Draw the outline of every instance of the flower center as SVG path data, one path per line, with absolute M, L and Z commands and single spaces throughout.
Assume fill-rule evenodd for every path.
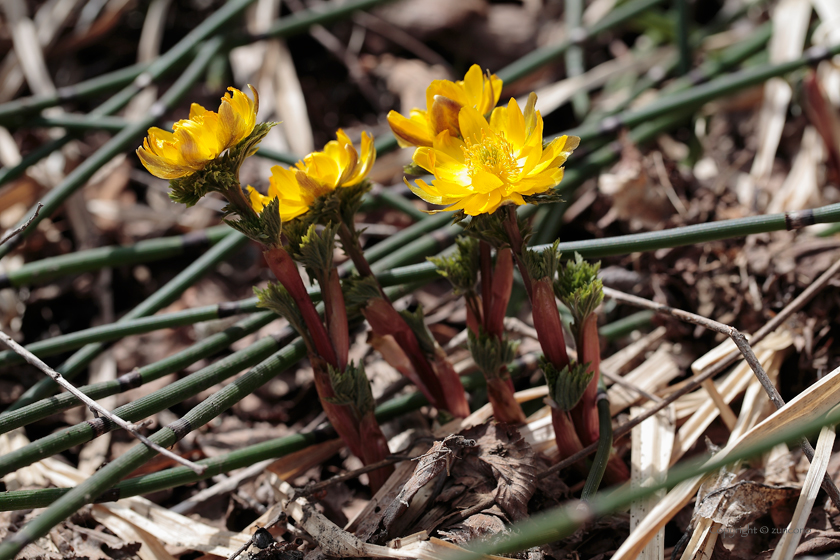
M 472 177 L 480 170 L 484 170 L 498 177 L 507 183 L 519 173 L 519 167 L 517 163 L 512 145 L 501 135 L 491 130 L 482 130 L 482 136 L 480 141 L 476 142 L 466 139 L 463 149 L 467 167 Z

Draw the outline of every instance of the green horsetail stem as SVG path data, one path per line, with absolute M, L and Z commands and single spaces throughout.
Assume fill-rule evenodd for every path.
M 12 558 L 25 546 L 48 532 L 51 528 L 77 511 L 82 506 L 91 502 L 121 479 L 156 456 L 157 452 L 141 443 L 105 466 L 59 499 L 42 514 L 26 525 L 9 539 L 0 544 L 0 560 Z M 170 447 L 192 431 L 206 424 L 264 384 L 279 373 L 292 366 L 306 355 L 305 344 L 298 338 L 256 365 L 247 373 L 230 383 L 195 407 L 183 417 L 155 433 L 148 439 L 164 447 Z M 390 297 L 399 296 L 402 290 L 389 290 Z M 418 289 L 416 283 L 404 288 L 410 290 Z M 258 353 L 254 352 L 250 357 L 254 359 Z M 90 422 L 105 421 L 100 418 Z M 268 338 L 272 343 L 277 344 L 274 339 Z
M 125 374 L 115 380 L 79 387 L 79 390 L 92 399 L 96 400 L 135 388 L 172 373 L 176 373 L 200 360 L 211 356 L 227 348 L 234 342 L 257 331 L 278 318 L 273 312 L 263 311 L 246 318 L 220 332 L 214 334 L 173 355 Z M 0 415 L 0 434 L 29 424 L 80 404 L 79 399 L 70 393 L 62 393 Z
M 123 316 L 117 323 L 124 323 L 137 318 L 153 314 L 176 299 L 187 289 L 219 262 L 223 260 L 245 244 L 248 240 L 244 235 L 231 230 L 223 239 L 151 296 Z M 81 371 L 98 355 L 106 348 L 103 343 L 94 343 L 86 346 L 75 353 L 56 370 L 69 380 L 74 378 Z M 50 378 L 44 378 L 30 388 L 0 416 L 38 400 L 54 391 L 59 386 Z
M 47 357 L 67 351 L 76 349 L 87 344 L 114 341 L 128 336 L 147 333 L 162 329 L 191 325 L 201 322 L 225 318 L 244 313 L 253 313 L 257 311 L 257 298 L 249 298 L 244 300 L 234 301 L 135 319 L 121 323 L 113 323 L 94 327 L 36 342 L 26 345 L 26 349 L 40 358 Z M 12 350 L 0 351 L 0 367 L 22 363 L 24 359 Z
M 787 229 L 789 222 L 792 227 L 802 227 L 809 224 L 808 212 L 812 213 L 814 223 L 840 223 L 840 215 L 834 205 L 801 212 L 751 217 L 686 226 L 665 230 L 620 236 L 611 238 L 560 243 L 560 247 L 567 255 L 579 251 L 585 258 L 595 258 L 668 248 L 744 236 L 757 233 Z M 419 264 L 383 270 L 377 274 L 382 286 L 394 286 L 417 280 L 428 280 L 436 278 L 435 267 L 426 262 Z M 435 223 L 420 222 L 402 231 L 420 239 L 412 247 L 417 253 L 403 257 L 412 259 L 428 254 L 431 246 L 440 248 L 443 243 L 440 236 L 435 242 L 420 236 L 426 228 L 432 229 L 451 220 L 451 215 L 439 214 L 426 219 Z M 393 245 L 405 245 L 408 236 L 401 238 L 399 234 L 375 246 L 366 252 L 371 262 L 375 262 L 384 254 L 394 250 Z M 244 300 L 229 303 L 240 312 L 252 312 L 255 307 L 254 297 Z M 218 313 L 217 306 L 207 306 L 206 311 L 192 310 L 178 313 L 171 319 L 165 316 L 160 317 L 161 321 L 180 321 L 179 315 L 194 312 L 212 314 Z M 644 322 L 647 312 L 638 312 L 638 320 Z M 309 291 L 315 298 L 320 293 L 316 287 Z M 566 178 L 572 178 L 574 170 L 570 170 Z M 455 230 L 446 235 L 450 238 Z M 395 243 L 386 243 L 392 239 Z
M 308 433 L 286 436 L 246 447 L 229 453 L 196 462 L 208 468 L 200 475 L 187 468 L 176 467 L 122 481 L 99 497 L 98 501 L 114 501 L 132 496 L 141 495 L 192 483 L 254 464 L 267 459 L 279 458 L 324 440 L 337 437 L 333 429 L 329 426 Z M 0 493 L 0 511 L 9 511 L 47 506 L 68 492 L 67 488 L 28 490 Z M 418 391 L 409 394 L 393 398 L 376 408 L 376 419 L 383 423 L 427 405 L 429 401 Z M 483 387 L 485 383 L 484 376 L 477 372 L 461 377 L 465 390 L 471 391 Z M 509 369 L 513 375 L 533 369 L 536 358 L 531 357 L 514 360 Z
M 131 99 L 143 88 L 170 71 L 194 50 L 201 42 L 206 40 L 195 59 L 171 88 L 165 93 L 144 118 L 125 127 L 107 143 L 70 173 L 62 182 L 48 193 L 41 202 L 45 205 L 39 216 L 20 233 L 0 248 L 0 258 L 4 257 L 22 240 L 30 234 L 42 219 L 49 216 L 74 192 L 79 188 L 100 168 L 115 156 L 136 144 L 138 139 L 167 111 L 173 108 L 200 77 L 224 42 L 220 36 L 211 37 L 219 32 L 255 0 L 230 0 L 190 32 L 172 48 L 149 65 L 122 94 L 115 96 L 123 104 Z M 272 27 L 267 36 L 284 37 L 304 32 L 314 25 L 326 23 L 356 12 L 391 0 L 357 0 L 314 10 L 306 10 L 280 19 Z M 93 114 L 93 118 L 107 115 L 119 102 L 112 100 Z M 29 214 L 14 227 L 24 225 L 29 218 Z M 249 36 L 248 41 L 266 38 Z
M 20 227 L 28 223 L 27 227 L 0 247 L 0 258 L 4 257 L 32 232 L 43 219 L 51 216 L 71 194 L 80 188 L 106 163 L 136 144 L 150 126 L 167 111 L 173 108 L 202 75 L 208 65 L 223 44 L 222 37 L 214 37 L 206 42 L 193 61 L 171 87 L 139 121 L 130 124 L 69 173 L 64 179 L 41 199 L 42 208 L 39 215 L 30 222 L 30 213 L 14 227 Z M 168 56 L 173 52 L 178 53 L 183 40 L 165 55 L 151 64 L 149 68 L 130 86 L 94 111 L 95 116 L 113 112 L 134 97 L 141 87 L 149 84 L 178 61 L 178 57 Z M 216 14 L 230 12 L 234 6 L 242 6 L 228 17 L 233 17 L 254 0 L 232 0 L 207 20 L 213 19 Z M 204 22 L 190 33 L 188 38 L 201 28 Z
M 805 52 L 803 56 L 795 60 L 776 64 L 770 63 L 742 70 L 719 78 L 660 98 L 637 110 L 629 110 L 607 118 L 595 126 L 585 126 L 570 130 L 566 134 L 578 136 L 584 141 L 616 132 L 625 127 L 637 126 L 667 114 L 691 108 L 695 109 L 712 100 L 764 82 L 772 78 L 782 76 L 806 66 L 815 65 L 840 53 L 840 43 L 830 48 L 819 46 L 812 47 Z
M 158 452 L 142 444 L 135 446 L 99 470 L 56 501 L 43 513 L 26 525 L 0 545 L 0 560 L 11 560 L 23 547 L 48 533 L 53 527 L 73 514 L 86 504 L 90 503 L 124 477 L 156 456 Z M 190 432 L 206 424 L 277 375 L 304 357 L 306 352 L 303 342 L 298 340 L 265 358 L 247 373 L 232 382 L 196 406 L 180 419 L 157 431 L 148 439 L 164 447 L 171 447 Z
M 30 344 L 25 347 L 38 356 L 43 358 L 90 343 L 116 340 L 126 336 L 226 317 L 241 313 L 252 313 L 256 311 L 256 297 L 229 302 L 167 314 L 128 320 L 124 318 L 116 323 L 90 328 Z M 390 259 L 390 263 L 402 264 L 416 260 L 428 254 L 424 245 L 412 244 L 410 240 L 422 239 L 423 234 L 433 230 L 450 220 L 448 216 L 426 216 L 423 222 L 408 227 L 364 252 L 369 263 L 375 263 L 399 247 L 403 248 L 395 259 Z M 67 257 L 79 255 L 82 262 L 77 265 L 91 271 L 94 264 L 100 267 L 108 266 L 93 250 L 74 254 Z M 32 263 L 40 266 L 40 270 L 58 273 L 58 269 L 65 270 L 57 260 L 64 257 L 57 257 Z M 20 363 L 24 360 L 13 351 L 0 351 L 0 366 Z M 105 248 L 105 253 L 125 250 L 130 254 L 152 254 L 151 247 L 142 248 L 137 245 L 118 248 Z M 313 298 L 320 298 L 320 290 L 316 285 L 307 290 Z M 352 270 L 350 261 L 340 267 L 345 274 Z M 218 231 L 225 234 L 232 231 L 226 226 L 219 226 Z M 215 236 L 217 228 L 211 228 L 205 231 Z M 81 257 L 82 253 L 86 253 L 93 263 Z M 146 242 L 151 244 L 159 240 Z
M 759 27 L 746 39 L 724 49 L 719 53 L 714 54 L 686 75 L 672 81 L 659 92 L 662 96 L 704 83 L 743 62 L 764 48 L 772 33 L 772 22 L 769 21 Z M 634 84 L 629 94 L 618 104 L 608 110 L 590 113 L 585 120 L 582 126 L 587 126 L 594 122 L 602 122 L 607 116 L 622 112 L 640 95 L 665 79 L 677 67 L 679 56 L 675 55 L 665 62 L 649 71 Z M 693 36 L 692 43 L 699 44 L 701 39 L 721 29 L 725 23 L 729 24 L 729 18 L 723 22 L 715 22 Z
M 62 276 L 74 275 L 104 268 L 129 265 L 180 256 L 191 250 L 202 249 L 217 243 L 231 231 L 228 226 L 223 225 L 195 231 L 187 234 L 140 241 L 133 245 L 117 246 L 108 246 L 75 252 L 28 263 L 16 270 L 0 274 L 0 288 L 17 287 L 48 282 Z
M 44 109 L 64 103 L 97 95 L 129 84 L 139 75 L 149 67 L 149 63 L 137 63 L 78 83 L 74 85 L 60 87 L 55 92 L 19 98 L 0 104 L 0 124 L 7 126 L 17 122 L 22 118 Z
M 237 352 L 162 389 L 116 409 L 113 414 L 128 421 L 134 422 L 183 401 L 254 364 L 282 347 L 282 336 L 278 335 L 265 338 L 243 350 Z M 84 422 L 44 437 L 19 449 L 0 457 L 0 477 L 29 464 L 91 440 L 116 427 L 102 417 L 92 421 Z M 48 413 L 48 401 L 41 401 L 22 414 L 12 411 L 7 411 L 0 415 L 0 425 L 20 425 L 22 415 L 28 417 Z M 419 287 L 429 280 L 411 281 L 388 289 L 389 297 L 401 297 L 406 293 Z M 242 322 L 252 325 L 260 321 L 270 322 L 270 318 L 261 313 Z M 145 367 L 147 375 L 158 375 L 162 366 L 159 362 Z M 196 347 L 205 348 L 199 343 L 186 351 L 198 351 Z M 70 402 L 68 397 L 64 397 L 61 402 Z M 114 390 L 114 386 L 110 386 L 108 390 Z M 132 387 L 121 387 L 125 390 Z
M 180 403 L 240 372 L 263 361 L 282 348 L 281 341 L 289 339 L 290 329 L 284 329 L 277 337 L 271 336 L 263 338 L 246 348 L 230 355 L 198 371 L 188 375 L 150 394 L 117 408 L 113 411 L 114 415 L 130 422 L 137 422 L 170 407 Z M 9 453 L 0 456 L 0 477 L 42 459 L 62 452 L 72 447 L 85 443 L 117 428 L 118 427 L 102 416 L 55 432 Z

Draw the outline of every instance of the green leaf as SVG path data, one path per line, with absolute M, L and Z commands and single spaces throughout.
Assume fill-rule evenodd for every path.
M 439 274 L 447 278 L 452 285 L 456 294 L 474 293 L 478 279 L 478 274 L 480 266 L 479 257 L 479 241 L 471 237 L 462 236 L 456 239 L 457 250 L 452 255 L 426 258 L 435 265 Z
M 470 330 L 468 334 L 468 346 L 476 365 L 484 374 L 487 379 L 494 379 L 506 374 L 503 368 L 514 359 L 518 345 L 518 341 L 510 341 L 505 338 L 500 339 L 482 332 L 478 337 Z
M 286 234 L 289 241 L 288 246 L 293 258 L 303 264 L 311 280 L 325 280 L 325 275 L 333 266 L 333 257 L 335 245 L 335 236 L 340 226 L 336 224 L 329 224 L 319 231 L 316 224 L 308 220 L 297 218 L 286 224 Z
M 554 284 L 555 293 L 567 306 L 571 310 L 576 325 L 582 325 L 586 317 L 596 309 L 603 299 L 603 282 L 597 277 L 600 269 L 600 262 L 593 264 L 584 261 L 580 254 L 575 253 L 575 260 L 558 267 L 558 278 Z
M 279 283 L 270 283 L 264 291 L 254 287 L 254 292 L 258 299 L 257 307 L 268 309 L 289 321 L 292 327 L 307 341 L 311 338 L 310 337 L 301 313 L 294 299 L 288 291 Z
M 335 396 L 324 400 L 339 405 L 351 405 L 356 409 L 357 415 L 361 417 L 375 409 L 375 401 L 373 397 L 369 381 L 366 376 L 362 363 L 357 366 L 351 361 L 343 372 L 329 365 L 328 372 Z
M 558 249 L 559 239 L 550 246 L 540 251 L 536 250 L 523 251 L 522 258 L 528 270 L 530 277 L 535 281 L 545 278 L 553 279 L 557 270 L 560 254 Z
M 436 344 L 432 334 L 425 322 L 422 305 L 418 305 L 417 309 L 413 312 L 406 310 L 400 311 L 399 314 L 404 318 L 406 322 L 415 334 L 422 350 L 428 356 L 435 356 Z
M 383 297 L 376 277 L 367 277 L 353 276 L 343 280 L 343 285 L 345 293 L 345 303 L 348 309 L 348 314 L 354 314 L 367 305 L 370 300 Z
M 540 361 L 540 366 L 544 373 L 548 384 L 550 398 L 557 404 L 560 409 L 567 411 L 571 410 L 579 401 L 586 389 L 595 372 L 587 372 L 588 364 L 579 364 L 574 362 L 560 370 L 543 358 Z

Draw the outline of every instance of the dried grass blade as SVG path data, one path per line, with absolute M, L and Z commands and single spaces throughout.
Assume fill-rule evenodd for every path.
M 821 483 L 826 472 L 836 435 L 835 426 L 824 426 L 820 433 L 814 457 L 806 477 L 794 514 L 773 555 L 771 560 L 791 560 L 794 556 L 804 528 L 807 522 L 818 493 L 821 488 Z
M 666 475 L 674 441 L 674 413 L 673 405 L 633 428 L 631 435 L 632 442 L 631 461 L 631 484 L 633 488 L 646 486 L 662 481 Z M 631 532 L 666 495 L 663 489 L 646 498 L 631 503 L 630 518 Z M 658 560 L 664 557 L 664 530 L 659 530 L 645 547 L 639 556 L 639 560 Z M 640 408 L 634 408 L 631 413 L 635 415 L 642 412 Z
M 175 557 L 169 554 L 162 543 L 158 539 L 131 523 L 114 514 L 106 506 L 97 504 L 92 507 L 91 514 L 94 519 L 103 525 L 127 543 L 138 542 L 142 545 L 137 554 L 142 560 L 175 560 Z
M 840 367 L 810 387 L 736 441 L 730 443 L 716 455 L 714 459 L 726 458 L 736 447 L 755 444 L 775 431 L 789 427 L 814 421 L 828 413 L 840 399 Z M 629 560 L 637 557 L 652 538 L 675 514 L 691 500 L 704 478 L 699 476 L 678 484 L 651 512 L 630 535 L 613 557 L 613 560 Z

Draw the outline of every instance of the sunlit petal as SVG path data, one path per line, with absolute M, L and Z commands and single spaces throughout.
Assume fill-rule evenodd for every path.
M 471 106 L 464 106 L 459 113 L 459 127 L 464 139 L 454 138 L 449 130 L 445 130 L 435 137 L 432 147 L 419 147 L 412 158 L 415 163 L 435 176 L 430 184 L 418 179 L 410 189 L 427 203 L 439 205 L 449 204 L 445 211 L 462 210 L 471 216 L 494 212 L 503 205 L 524 205 L 526 196 L 545 192 L 559 184 L 563 177 L 563 163 L 580 141 L 574 137 L 562 137 L 554 140 L 543 150 L 542 143 L 543 121 L 538 111 L 534 110 L 535 96 L 531 95 L 524 112 L 515 100 L 511 99 L 507 106 L 494 109 L 488 123 L 484 116 Z M 477 77 L 474 73 L 466 81 L 472 80 L 470 87 L 477 87 Z

